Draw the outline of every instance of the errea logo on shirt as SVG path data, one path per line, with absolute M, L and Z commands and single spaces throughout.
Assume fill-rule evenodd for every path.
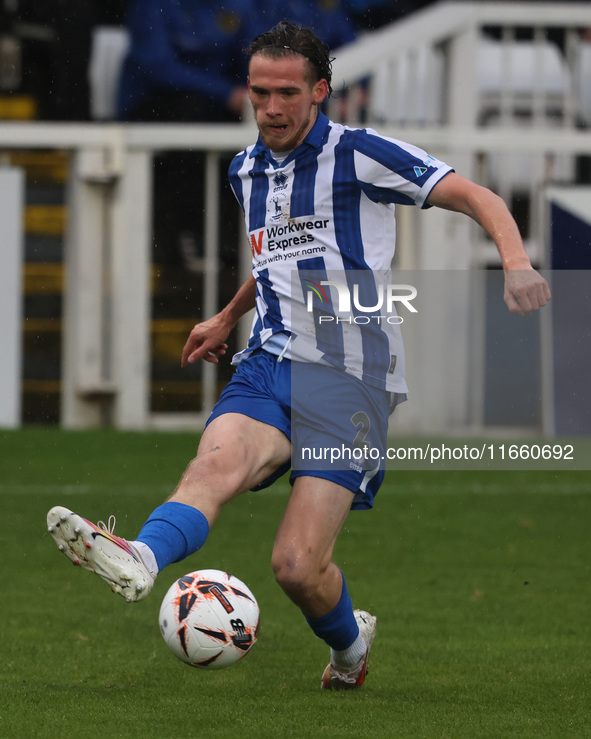
M 274 177 L 273 180 L 275 187 L 274 192 L 285 189 L 287 187 L 286 182 L 287 184 L 288 179 L 287 175 L 282 172 L 278 172 Z

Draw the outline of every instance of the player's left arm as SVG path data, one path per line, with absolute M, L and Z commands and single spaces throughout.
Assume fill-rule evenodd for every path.
M 505 277 L 504 298 L 511 312 L 525 315 L 544 306 L 551 297 L 547 282 L 532 266 L 524 247 L 517 225 L 505 203 L 501 198 L 490 190 L 452 172 L 447 175 L 435 185 L 427 199 L 428 204 L 450 210 L 466 214 L 479 224 L 494 241 L 500 255 Z

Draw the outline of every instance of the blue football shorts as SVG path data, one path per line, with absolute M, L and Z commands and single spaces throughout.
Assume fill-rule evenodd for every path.
M 207 422 L 227 413 L 240 413 L 275 427 L 284 433 L 292 443 L 292 459 L 256 488 L 261 489 L 269 486 L 291 468 L 290 483 L 300 476 L 311 476 L 331 480 L 354 493 L 352 509 L 367 509 L 372 507 L 375 496 L 384 478 L 388 419 L 394 408 L 407 396 L 375 388 L 332 366 L 280 360 L 274 355 L 260 348 L 241 361 L 231 380 L 224 389 Z

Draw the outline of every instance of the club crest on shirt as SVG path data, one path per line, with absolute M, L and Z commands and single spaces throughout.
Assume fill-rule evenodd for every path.
M 289 200 L 284 192 L 279 191 L 270 198 L 267 204 L 267 211 L 269 214 L 270 221 L 277 222 L 289 218 L 290 208 L 290 204 Z

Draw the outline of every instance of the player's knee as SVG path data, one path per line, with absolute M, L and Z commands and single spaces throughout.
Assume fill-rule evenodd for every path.
M 293 552 L 288 553 L 274 553 L 272 560 L 272 566 L 277 582 L 287 595 L 298 602 L 312 597 L 317 587 L 319 576 L 318 568 L 313 563 L 298 556 Z
M 220 491 L 225 496 L 231 497 L 237 493 L 243 492 L 244 486 L 244 473 L 238 467 L 223 463 L 212 455 L 199 455 L 190 462 L 183 476 L 181 484 L 185 483 L 189 485 L 205 485 L 210 490 Z

